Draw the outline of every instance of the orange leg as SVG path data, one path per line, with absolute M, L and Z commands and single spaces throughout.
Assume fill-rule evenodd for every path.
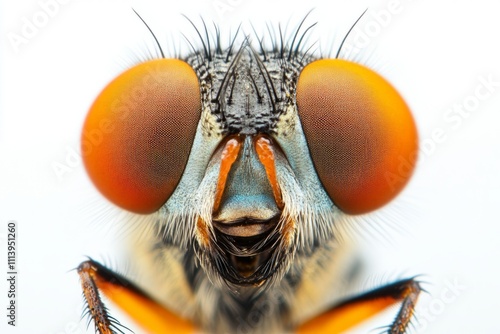
M 196 327 L 188 321 L 183 319 L 169 311 L 153 300 L 142 291 L 122 276 L 113 272 L 102 265 L 92 260 L 89 260 L 82 263 L 77 269 L 80 276 L 84 296 L 88 306 L 88 312 L 95 324 L 96 330 L 99 334 L 123 333 L 122 328 L 126 329 L 126 327 L 120 325 L 114 318 L 110 317 L 106 308 L 100 297 L 100 292 L 115 303 L 130 316 L 149 333 L 167 333 L 190 334 L 195 333 Z
M 388 328 L 387 333 L 396 334 L 401 334 L 405 332 L 412 318 L 418 297 L 422 290 L 419 283 L 415 279 L 411 278 L 393 283 L 382 287 L 341 303 L 324 313 L 314 318 L 299 326 L 297 333 L 301 334 L 324 333 L 340 333 L 349 329 L 397 302 L 403 303 L 394 321 Z

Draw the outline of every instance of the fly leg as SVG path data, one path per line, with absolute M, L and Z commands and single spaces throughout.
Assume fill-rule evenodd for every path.
M 418 281 L 412 278 L 393 283 L 376 289 L 340 303 L 336 305 L 327 311 L 299 326 L 297 333 L 303 334 L 308 333 L 340 333 L 349 329 L 390 306 L 401 301 L 401 306 L 393 323 L 388 328 L 387 333 L 394 334 L 403 334 L 407 329 L 412 319 L 417 300 L 422 290 Z
M 98 271 L 104 271 L 97 268 L 102 267 L 90 260 L 89 261 L 83 262 L 77 269 L 81 282 L 84 297 L 87 304 L 87 314 L 92 318 L 88 321 L 93 321 L 95 326 L 95 331 L 101 334 L 109 334 L 119 332 L 123 333 L 120 327 L 122 326 L 113 318 L 109 315 L 106 307 L 102 301 L 97 284 L 102 278 L 97 275 Z
M 132 318 L 149 333 L 175 333 L 184 334 L 193 333 L 197 330 L 192 323 L 180 317 L 168 310 L 158 303 L 123 276 L 115 273 L 97 262 L 90 259 L 80 264 L 77 270 L 80 278 L 84 296 L 88 307 L 88 313 L 95 325 L 96 331 L 100 334 L 105 334 L 124 333 L 123 329 L 128 329 L 118 323 L 119 322 L 108 314 L 108 311 L 101 298 L 100 292 L 111 300 Z

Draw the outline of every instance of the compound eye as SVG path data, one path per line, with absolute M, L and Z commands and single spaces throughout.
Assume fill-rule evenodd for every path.
M 159 59 L 142 63 L 122 73 L 104 88 L 89 110 L 82 130 L 81 145 L 84 164 L 91 179 L 100 192 L 113 203 L 127 210 L 137 213 L 151 213 L 159 209 L 168 199 L 176 188 L 184 170 L 195 134 L 201 111 L 201 103 L 198 79 L 193 69 L 185 62 L 175 59 Z
M 343 211 L 350 214 L 362 214 L 376 209 L 386 204 L 400 192 L 408 181 L 413 171 L 418 149 L 417 141 L 418 137 L 414 120 L 408 107 L 397 91 L 382 77 L 368 68 L 349 61 L 334 59 L 325 59 L 312 62 L 303 69 L 298 79 L 296 96 L 299 115 L 314 166 L 324 188 L 334 203 Z

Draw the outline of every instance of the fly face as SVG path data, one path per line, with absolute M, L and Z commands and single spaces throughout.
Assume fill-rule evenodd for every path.
M 159 212 L 159 219 L 144 248 L 153 276 L 186 282 L 188 293 L 176 292 L 181 304 L 193 310 L 186 316 L 199 327 L 216 331 L 226 327 L 217 323 L 217 319 L 230 327 L 245 307 L 256 308 L 274 290 L 280 301 L 269 316 L 275 329 L 286 330 L 298 325 L 290 304 L 294 302 L 302 284 L 316 284 L 321 258 L 334 257 L 335 225 L 341 212 L 356 214 L 372 211 L 384 205 L 399 193 L 410 177 L 411 169 L 401 174 L 400 161 L 417 152 L 417 134 L 411 113 L 400 95 L 385 79 L 364 66 L 340 59 L 317 59 L 300 48 L 299 28 L 291 43 L 268 51 L 261 44 L 258 52 L 247 37 L 236 49 L 234 40 L 224 52 L 218 43 L 213 51 L 207 38 L 203 52 L 196 52 L 183 61 L 175 59 L 158 59 L 142 63 L 123 73 L 106 87 L 92 106 L 84 126 L 84 139 L 99 129 L 106 129 L 102 143 L 93 147 L 82 141 L 85 165 L 94 184 L 110 201 L 127 210 L 139 213 Z M 404 331 L 414 306 L 397 325 Z M 419 292 L 415 289 L 394 299 L 415 298 Z M 180 272 L 171 279 L 169 273 L 172 261 Z M 200 295 L 210 293 L 212 304 L 204 301 Z M 255 332 L 262 332 L 269 328 L 262 324 Z M 303 272 L 306 267 L 313 268 L 312 274 Z M 153 296 L 160 301 L 171 296 Z M 207 320 L 207 314 L 216 315 L 215 319 Z
M 277 55 L 267 55 L 266 62 L 245 40 L 237 52 L 217 55 L 209 62 L 196 56 L 187 59 L 196 70 L 201 81 L 202 111 L 201 130 L 198 134 L 200 146 L 193 146 L 192 158 L 200 159 L 198 152 L 207 152 L 205 161 L 185 170 L 185 177 L 189 179 L 199 178 L 199 184 L 189 184 L 185 189 L 182 180 L 178 190 L 183 193 L 196 188 L 196 194 L 191 202 L 183 205 L 196 213 L 194 227 L 197 243 L 195 247 L 202 266 L 212 275 L 211 279 L 216 282 L 221 280 L 234 285 L 261 285 L 281 278 L 287 270 L 298 247 L 299 239 L 295 238 L 298 225 L 308 230 L 312 223 L 311 215 L 317 216 L 326 211 L 324 194 L 309 190 L 322 189 L 313 173 L 308 179 L 300 179 L 299 173 L 306 174 L 314 170 L 310 161 L 293 159 L 293 155 L 307 154 L 306 142 L 297 133 L 298 128 L 296 105 L 294 101 L 296 80 L 302 65 L 294 61 L 288 62 Z M 301 250 L 309 249 L 321 233 L 314 233 L 302 240 Z M 330 238 L 329 232 L 323 231 L 322 238 Z M 214 148 L 211 138 L 218 138 Z M 279 142 L 286 144 L 283 149 Z

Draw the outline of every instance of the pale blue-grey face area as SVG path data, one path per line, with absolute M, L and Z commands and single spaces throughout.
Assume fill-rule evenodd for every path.
M 214 217 L 215 220 L 228 223 L 242 219 L 261 220 L 269 220 L 280 213 L 273 195 L 272 189 L 266 176 L 266 172 L 264 167 L 258 158 L 253 145 L 252 139 L 249 135 L 243 142 L 243 146 L 238 158 L 233 165 L 229 174 L 224 193 L 219 210 Z

